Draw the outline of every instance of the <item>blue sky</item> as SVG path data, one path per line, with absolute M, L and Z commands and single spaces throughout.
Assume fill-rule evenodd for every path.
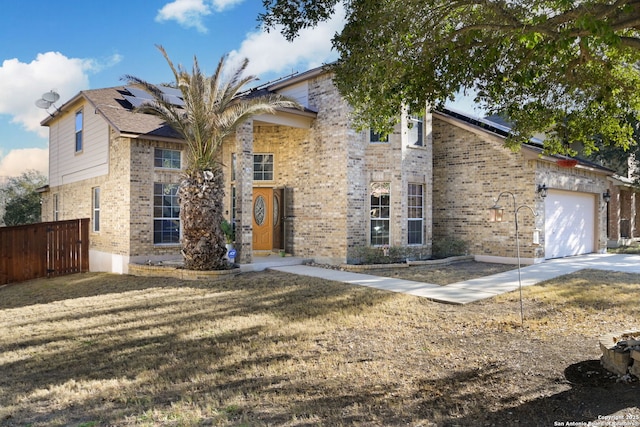
M 73 0 L 3 0 L 0 18 L 0 144 L 0 177 L 19 175 L 22 171 L 32 168 L 46 173 L 47 163 L 48 129 L 38 125 L 47 113 L 35 106 L 35 101 L 50 90 L 56 90 L 62 96 L 56 105 L 60 105 L 74 96 L 81 90 L 122 85 L 122 76 L 129 74 L 154 82 L 167 82 L 171 80 L 170 70 L 155 45 L 163 45 L 173 61 L 190 67 L 196 54 L 202 68 L 207 74 L 211 73 L 222 55 L 229 52 L 231 58 L 250 58 L 249 73 L 259 76 L 261 83 L 297 71 L 304 71 L 337 58 L 331 47 L 330 38 L 343 27 L 343 14 L 339 12 L 333 20 L 312 31 L 305 31 L 294 43 L 289 43 L 277 32 L 266 33 L 259 28 L 257 17 L 263 10 L 261 0 L 115 0 L 103 1 Z
M 264 11 L 260 0 L 3 0 L 0 18 L 0 181 L 6 176 L 16 176 L 28 169 L 36 169 L 46 174 L 48 165 L 48 130 L 39 124 L 48 112 L 36 107 L 34 102 L 53 89 L 60 94 L 58 107 L 82 90 L 122 85 L 122 76 L 130 74 L 158 84 L 172 80 L 170 70 L 155 45 L 164 46 L 173 62 L 190 67 L 196 54 L 203 70 L 210 75 L 223 53 L 230 53 L 230 60 L 246 58 L 250 60 L 248 73 L 259 77 L 262 83 L 295 71 L 302 72 L 336 59 L 337 55 L 331 48 L 331 37 L 344 26 L 344 11 L 339 7 L 331 20 L 313 29 L 305 30 L 290 44 L 277 31 L 265 32 L 259 27 L 258 14 Z

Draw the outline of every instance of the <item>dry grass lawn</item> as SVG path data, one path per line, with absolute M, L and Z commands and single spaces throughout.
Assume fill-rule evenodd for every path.
M 600 416 L 640 417 L 638 383 L 618 383 L 599 368 L 598 335 L 638 326 L 640 275 L 584 271 L 524 290 L 525 328 L 521 328 L 517 292 L 465 306 L 443 305 L 416 297 L 276 272 L 249 273 L 221 282 L 192 282 L 91 273 L 0 287 L 0 425 L 7 426 L 268 426 L 343 426 L 459 426 L 490 425 L 553 426 L 555 422 L 595 421 Z
M 517 266 L 513 265 L 467 261 L 463 261 L 450 264 L 442 265 L 418 265 L 409 267 L 380 269 L 368 269 L 363 272 L 369 274 L 435 284 L 441 285 L 445 285 L 453 283 L 491 275 L 515 269 Z

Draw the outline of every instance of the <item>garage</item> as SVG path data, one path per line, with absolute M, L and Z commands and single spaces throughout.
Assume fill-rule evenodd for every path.
M 557 190 L 550 190 L 545 200 L 545 259 L 551 259 L 590 253 L 595 252 L 596 216 L 596 199 L 594 194 L 573 192 Z

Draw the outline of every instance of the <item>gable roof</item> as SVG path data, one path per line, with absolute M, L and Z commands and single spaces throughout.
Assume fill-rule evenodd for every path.
M 506 122 L 502 123 L 495 122 L 488 118 L 474 118 L 458 111 L 447 109 L 438 110 L 433 113 L 449 123 L 464 128 L 477 134 L 482 134 L 491 138 L 497 141 L 503 141 L 509 136 L 510 128 Z M 559 160 L 566 159 L 573 159 L 578 161 L 578 167 L 610 175 L 614 174 L 614 171 L 596 163 L 579 157 L 572 157 L 556 154 L 550 155 L 544 153 L 543 141 L 537 138 L 532 138 L 526 143 L 522 145 L 529 157 L 548 162 L 555 163 Z
M 297 72 L 283 78 L 277 79 L 273 82 L 265 85 L 269 91 L 276 91 L 281 89 L 318 76 L 324 74 L 331 72 L 331 66 L 333 63 L 330 64 L 322 65 L 306 71 L 299 73 Z
M 160 138 L 182 139 L 179 133 L 174 130 L 161 119 L 153 115 L 133 112 L 131 104 L 122 96 L 128 93 L 124 86 L 99 89 L 85 90 L 80 92 L 60 108 L 61 113 L 84 98 L 94 109 L 94 113 L 102 115 L 107 122 L 118 132 L 122 134 L 129 134 L 133 136 L 142 136 Z M 55 113 L 41 122 L 42 126 L 48 126 L 57 117 Z
M 57 119 L 60 114 L 68 111 L 83 99 L 93 107 L 95 114 L 100 114 L 118 133 L 140 138 L 166 138 L 178 140 L 182 140 L 181 135 L 162 120 L 154 115 L 135 112 L 131 103 L 127 98 L 131 98 L 131 94 L 124 85 L 115 87 L 87 90 L 82 91 L 68 101 L 53 114 L 43 120 L 40 125 L 48 126 Z M 289 108 L 277 108 L 278 113 L 287 116 L 299 116 L 307 120 L 315 118 L 317 113 L 307 108 L 300 110 Z M 261 95 L 272 90 L 263 89 L 257 92 L 248 92 L 246 96 L 251 97 Z

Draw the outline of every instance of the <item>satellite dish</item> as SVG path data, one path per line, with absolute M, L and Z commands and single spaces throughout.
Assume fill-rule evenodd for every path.
M 47 110 L 53 105 L 58 111 L 58 109 L 54 104 L 60 97 L 58 93 L 53 90 L 44 93 L 41 98 L 36 101 L 35 105 L 39 108 Z
M 53 90 L 50 91 L 42 95 L 42 99 L 51 103 L 52 104 L 59 100 L 60 96 L 58 93 Z
M 38 108 L 47 109 L 53 104 L 51 102 L 44 99 L 38 99 L 35 103 L 35 104 Z

